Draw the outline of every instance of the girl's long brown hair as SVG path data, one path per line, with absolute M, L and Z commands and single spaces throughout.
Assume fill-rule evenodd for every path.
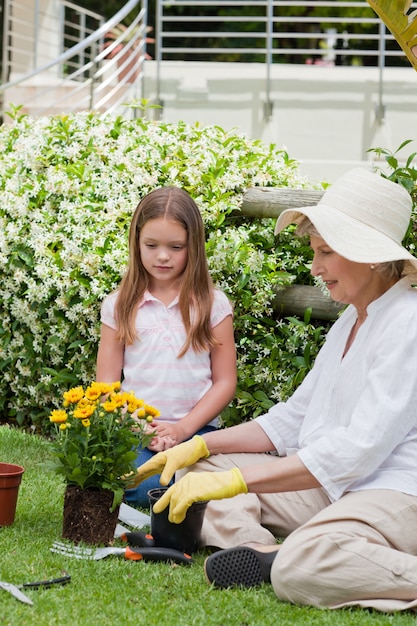
M 135 323 L 137 307 L 149 285 L 149 277 L 142 263 L 140 253 L 139 238 L 141 230 L 148 221 L 161 217 L 178 222 L 186 229 L 188 241 L 188 252 L 187 263 L 181 279 L 179 295 L 179 305 L 187 337 L 178 357 L 183 356 L 190 347 L 197 351 L 209 350 L 215 343 L 211 327 L 210 319 L 213 297 L 213 285 L 208 269 L 205 247 L 204 225 L 197 205 L 187 192 L 179 188 L 170 186 L 153 190 L 140 201 L 133 216 L 129 233 L 129 260 L 128 267 L 119 287 L 115 313 L 118 326 L 117 337 L 123 344 L 130 345 L 138 338 Z

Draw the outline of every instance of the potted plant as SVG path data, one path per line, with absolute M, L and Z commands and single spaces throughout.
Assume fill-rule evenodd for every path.
M 79 386 L 64 392 L 63 408 L 52 410 L 48 419 L 55 425 L 56 435 L 52 443 L 52 461 L 48 464 L 65 479 L 66 486 L 64 500 L 63 531 L 62 536 L 77 543 L 82 542 L 93 544 L 108 543 L 113 539 L 120 506 L 129 476 L 135 469 L 136 447 L 148 445 L 153 436 L 149 431 L 148 425 L 160 412 L 134 395 L 120 390 L 120 382 L 112 384 L 93 382 L 85 389 Z
M 110 50 L 105 58 L 112 59 L 116 59 L 119 70 L 118 74 L 119 80 L 126 80 L 127 83 L 133 83 L 136 79 L 139 73 L 138 61 L 141 53 L 141 47 L 142 39 L 141 35 L 142 25 L 138 25 L 130 30 L 125 24 L 120 23 L 105 34 L 104 48 Z M 146 36 L 145 43 L 153 43 L 156 41 L 152 38 Z M 151 56 L 145 52 L 145 59 L 151 60 Z M 153 27 L 147 26 L 146 33 L 151 31 Z M 117 42 L 116 46 L 113 42 Z

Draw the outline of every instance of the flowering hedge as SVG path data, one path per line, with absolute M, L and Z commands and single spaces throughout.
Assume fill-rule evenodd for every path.
M 99 336 L 99 312 L 102 299 L 118 285 L 127 260 L 127 236 L 131 215 L 141 197 L 157 186 L 172 184 L 184 187 L 197 200 L 207 229 L 207 251 L 213 279 L 235 302 L 236 341 L 239 353 L 239 387 L 236 400 L 224 414 L 225 424 L 241 421 L 268 408 L 275 400 L 286 395 L 303 376 L 320 343 L 322 330 L 296 319 L 276 322 L 271 315 L 275 286 L 292 281 L 297 274 L 308 276 L 303 246 L 290 238 L 276 249 L 272 220 L 251 221 L 230 216 L 240 205 L 244 191 L 251 186 L 304 186 L 296 165 L 285 152 L 215 126 L 205 127 L 109 117 L 104 118 L 88 113 L 32 119 L 15 111 L 13 122 L 0 128 L 0 263 L 2 286 L 0 293 L 1 328 L 0 333 L 0 412 L 20 424 L 41 422 L 69 386 L 83 385 L 94 378 L 96 353 Z

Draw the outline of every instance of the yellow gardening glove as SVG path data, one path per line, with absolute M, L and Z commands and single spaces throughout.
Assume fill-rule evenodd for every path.
M 151 459 L 142 465 L 138 467 L 136 474 L 129 483 L 129 488 L 135 487 L 143 481 L 156 474 L 161 473 L 160 484 L 164 486 L 168 484 L 177 470 L 192 465 L 201 459 L 209 457 L 210 453 L 204 440 L 201 436 L 195 435 L 192 439 L 161 452 L 158 453 Z
M 170 504 L 170 508 L 168 518 L 170 522 L 177 523 L 181 523 L 184 519 L 188 509 L 193 503 L 198 501 L 217 500 L 232 497 L 241 493 L 248 493 L 248 488 L 238 467 L 231 470 L 223 472 L 190 472 L 169 488 L 158 501 L 154 504 L 153 509 L 154 513 L 160 513 Z

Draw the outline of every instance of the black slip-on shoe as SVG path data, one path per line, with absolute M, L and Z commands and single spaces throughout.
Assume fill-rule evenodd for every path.
M 250 587 L 257 586 L 264 582 L 270 582 L 270 573 L 272 565 L 278 551 L 261 552 L 248 547 L 240 546 L 215 552 L 206 559 L 204 566 L 206 578 L 216 587 L 227 588 L 234 586 L 239 586 Z

